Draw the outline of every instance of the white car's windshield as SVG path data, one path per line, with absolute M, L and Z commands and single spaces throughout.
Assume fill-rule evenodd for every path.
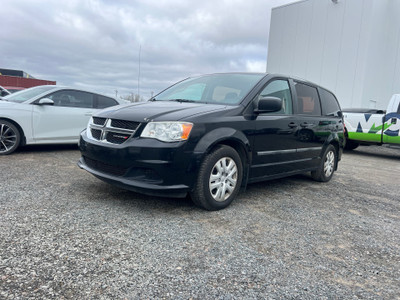
M 43 93 L 50 90 L 55 88 L 55 86 L 49 85 L 47 86 L 43 86 L 35 87 L 23 90 L 7 96 L 3 97 L 6 101 L 21 103 L 26 101 Z
M 233 73 L 231 74 L 215 74 L 202 76 L 193 78 L 189 78 L 174 85 L 152 98 L 153 101 L 173 101 L 186 102 L 209 103 L 235 105 L 239 104 L 243 98 L 266 74 L 249 74 Z

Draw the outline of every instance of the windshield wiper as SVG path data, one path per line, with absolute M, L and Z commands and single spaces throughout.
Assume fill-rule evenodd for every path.
M 168 101 L 182 102 L 180 103 L 184 102 L 188 103 L 193 102 L 198 102 L 194 100 L 182 99 L 170 99 Z

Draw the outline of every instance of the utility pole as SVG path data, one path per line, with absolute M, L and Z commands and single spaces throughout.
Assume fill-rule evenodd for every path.
M 141 46 L 140 44 L 139 51 L 139 55 L 138 70 L 138 80 L 137 84 L 138 94 L 140 97 L 140 79 L 141 63 Z

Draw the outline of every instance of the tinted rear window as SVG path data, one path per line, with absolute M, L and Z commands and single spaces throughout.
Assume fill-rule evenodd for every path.
M 299 114 L 312 115 L 321 116 L 321 111 L 320 102 L 318 92 L 316 88 L 308 85 L 296 82 L 295 87 L 297 95 L 297 105 Z
M 103 108 L 105 108 L 116 105 L 119 103 L 117 101 L 111 98 L 99 95 L 98 94 L 97 101 L 97 108 L 101 109 Z
M 328 116 L 338 116 L 339 111 L 341 110 L 339 105 L 334 95 L 331 93 L 323 89 L 320 89 L 321 100 L 322 104 L 322 111 L 323 115 Z

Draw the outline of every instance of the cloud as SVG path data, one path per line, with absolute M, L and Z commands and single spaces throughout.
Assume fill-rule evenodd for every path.
M 4 0 L 2 4 L 0 62 L 0 67 L 24 70 L 37 78 L 56 80 L 58 84 L 80 86 L 112 95 L 118 90 L 119 94 L 138 93 L 139 61 L 140 53 L 140 92 L 146 99 L 154 92 L 158 92 L 176 81 L 195 74 L 235 71 L 250 71 L 265 72 L 268 37 L 271 7 L 293 2 L 293 0 L 254 1 L 236 0 L 213 1 L 209 0 L 194 3 L 189 1 L 171 0 L 102 1 L 98 0 L 77 1 L 23 0 Z

